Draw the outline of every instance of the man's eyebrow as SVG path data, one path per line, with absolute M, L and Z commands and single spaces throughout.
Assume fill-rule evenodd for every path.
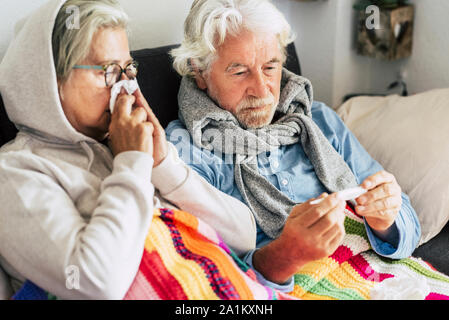
M 233 69 L 241 67 L 247 68 L 248 66 L 244 64 L 240 63 L 231 63 L 226 69 L 225 71 L 228 72 L 232 70 Z M 271 60 L 265 63 L 266 64 L 270 64 L 279 63 L 281 62 L 280 59 L 276 58 L 272 58 Z
M 280 59 L 276 58 L 274 58 L 267 62 L 268 64 L 275 63 L 280 63 L 281 62 Z
M 231 63 L 226 69 L 225 71 L 228 72 L 233 69 L 241 67 L 247 67 L 246 65 L 239 63 Z

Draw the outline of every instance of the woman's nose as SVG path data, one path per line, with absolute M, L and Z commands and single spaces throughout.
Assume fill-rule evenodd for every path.
M 120 78 L 120 80 L 130 80 L 127 76 L 125 72 L 122 72 Z

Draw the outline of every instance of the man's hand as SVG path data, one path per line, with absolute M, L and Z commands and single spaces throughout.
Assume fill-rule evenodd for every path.
M 355 207 L 356 212 L 360 215 L 364 217 L 371 228 L 379 232 L 386 231 L 391 226 L 392 226 L 399 212 L 402 205 L 401 189 L 393 175 L 385 171 L 381 171 L 364 180 L 360 187 L 362 187 L 369 191 L 355 200 L 359 206 Z
M 153 112 L 148 103 L 139 89 L 133 94 L 136 98 L 136 106 L 141 107 L 147 112 L 148 118 L 147 120 L 152 124 L 154 128 L 153 135 L 153 155 L 154 163 L 153 167 L 158 166 L 165 158 L 167 156 L 168 148 L 165 132 L 159 121 Z
M 296 273 L 300 267 L 311 261 L 317 260 L 331 255 L 341 243 L 345 234 L 344 227 L 344 220 L 345 216 L 344 211 L 346 205 L 345 201 L 338 199 L 337 194 L 335 193 L 329 196 L 325 193 L 321 197 L 327 196 L 321 203 L 314 205 L 309 204 L 313 199 L 294 207 L 287 220 L 283 230 L 279 238 L 254 253 L 253 258 L 253 266 L 267 279 L 276 283 L 283 283 Z
M 149 153 L 151 156 L 153 153 L 153 134 L 154 128 L 152 123 L 147 121 L 147 113 L 144 109 L 140 107 L 133 109 L 133 105 L 136 100 L 134 96 L 123 94 L 122 93 L 117 100 L 115 109 L 111 116 L 111 122 L 109 128 L 109 145 L 114 156 L 126 151 L 139 151 Z

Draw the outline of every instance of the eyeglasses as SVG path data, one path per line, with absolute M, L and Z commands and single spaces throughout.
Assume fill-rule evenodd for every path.
M 105 78 L 105 83 L 107 87 L 111 87 L 120 80 L 123 73 L 131 80 L 136 78 L 138 71 L 138 61 L 132 61 L 123 68 L 117 63 L 113 63 L 101 66 L 97 65 L 75 65 L 72 69 L 86 69 L 103 70 Z

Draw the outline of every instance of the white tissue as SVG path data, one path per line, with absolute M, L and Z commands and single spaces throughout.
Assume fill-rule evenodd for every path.
M 338 192 L 338 198 L 339 198 L 346 201 L 355 199 L 367 192 L 367 190 L 361 187 L 354 187 L 356 188 L 352 188 L 341 191 Z
M 423 277 L 414 277 L 400 276 L 386 279 L 372 288 L 370 292 L 371 299 L 376 300 L 424 300 L 429 293 L 430 293 L 430 289 L 427 283 L 427 280 Z
M 124 88 L 129 95 L 133 94 L 139 87 L 136 79 L 133 80 L 124 80 L 120 81 L 113 85 L 111 89 L 111 95 L 109 108 L 110 108 L 111 113 L 113 113 L 117 97 L 120 92 L 122 87 Z
M 361 187 L 353 187 L 355 188 L 346 189 L 337 193 L 338 198 L 345 201 L 351 201 L 355 207 L 357 204 L 354 199 L 358 198 L 358 197 L 367 192 L 367 190 Z M 318 204 L 324 200 L 324 198 L 321 198 L 310 202 L 311 206 L 312 205 Z

